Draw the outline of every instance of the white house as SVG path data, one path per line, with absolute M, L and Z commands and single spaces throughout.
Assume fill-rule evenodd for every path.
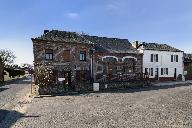
M 166 44 L 150 43 L 135 41 L 132 43 L 135 48 L 137 48 L 142 54 L 143 52 L 143 73 L 147 74 L 151 80 L 155 80 L 166 81 L 174 80 L 178 79 L 179 74 L 180 75 L 183 81 L 184 79 L 183 75 L 184 71 L 184 67 L 183 60 L 184 52 L 180 50 L 170 46 Z

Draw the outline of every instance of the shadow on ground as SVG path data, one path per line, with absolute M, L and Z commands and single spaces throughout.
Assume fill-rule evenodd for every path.
M 8 88 L 0 87 L 0 92 L 4 91 L 8 89 L 10 88 Z
M 10 128 L 14 123 L 15 125 L 15 121 L 16 123 L 18 119 L 23 118 L 36 118 L 41 116 L 26 116 L 23 114 L 19 112 L 15 111 L 1 110 L 0 111 L 0 128 Z
M 150 85 L 152 86 L 136 87 L 134 88 L 133 86 L 132 88 L 120 89 L 101 90 L 98 92 L 89 91 L 87 92 L 66 92 L 57 94 L 45 95 L 41 95 L 37 97 L 34 98 L 38 98 L 50 97 L 61 96 L 81 96 L 85 95 L 84 96 L 88 95 L 92 93 L 98 94 L 103 93 L 132 93 L 136 92 L 149 91 L 155 90 L 166 89 L 178 87 L 185 86 L 189 86 L 192 84 L 181 84 L 177 85 L 168 85 L 158 86 L 154 86 Z

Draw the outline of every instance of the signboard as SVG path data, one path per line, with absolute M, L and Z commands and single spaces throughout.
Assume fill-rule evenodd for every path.
M 187 71 L 184 71 L 184 75 L 187 75 Z
M 64 82 L 65 78 L 58 78 L 58 81 L 62 82 L 63 80 Z

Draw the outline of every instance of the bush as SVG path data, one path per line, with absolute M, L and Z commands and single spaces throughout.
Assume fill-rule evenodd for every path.
M 47 86 L 51 85 L 55 83 L 55 79 L 54 77 L 53 70 L 45 65 L 46 64 L 41 64 L 37 66 L 36 71 L 34 75 L 35 75 L 36 83 L 38 86 Z

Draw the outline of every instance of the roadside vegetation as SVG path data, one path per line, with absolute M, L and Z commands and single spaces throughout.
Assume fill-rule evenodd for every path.
M 4 49 L 0 49 L 0 62 L 1 60 L 0 65 L 1 65 L 0 68 L 1 69 L 0 76 L 0 83 L 3 83 L 10 80 L 19 78 L 23 76 L 27 73 L 31 73 L 32 69 L 32 65 L 28 64 L 25 63 L 20 66 L 14 63 L 16 57 L 14 53 L 10 50 Z

